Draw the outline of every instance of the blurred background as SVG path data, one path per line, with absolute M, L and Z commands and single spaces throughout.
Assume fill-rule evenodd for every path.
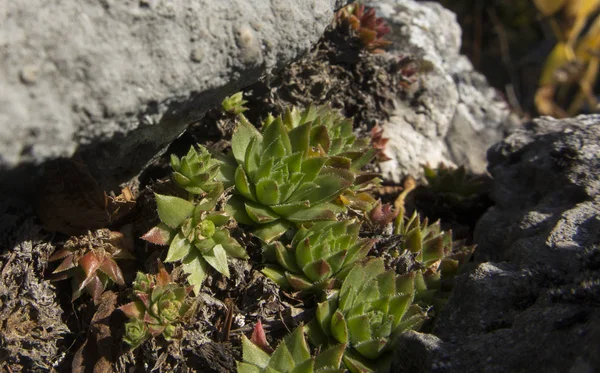
M 598 75 L 600 68 L 600 0 L 438 0 L 442 5 L 456 13 L 458 20 L 462 27 L 462 52 L 470 58 L 473 64 L 504 97 L 513 110 L 524 116 L 550 115 L 559 118 L 600 111 L 598 103 Z

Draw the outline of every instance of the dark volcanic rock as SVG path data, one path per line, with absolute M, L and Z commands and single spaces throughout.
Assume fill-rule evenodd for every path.
M 488 153 L 489 169 L 494 178 L 493 197 L 497 204 L 481 218 L 475 232 L 477 267 L 458 279 L 453 294 L 436 323 L 434 333 L 439 340 L 432 341 L 430 336 L 414 333 L 403 336 L 398 347 L 404 357 L 413 352 L 422 358 L 418 365 L 412 364 L 412 372 L 600 372 L 600 357 L 597 353 L 600 345 L 600 116 L 581 116 L 560 121 L 547 118 L 537 119 L 490 149 Z M 394 372 L 407 371 L 402 360 L 398 359 Z

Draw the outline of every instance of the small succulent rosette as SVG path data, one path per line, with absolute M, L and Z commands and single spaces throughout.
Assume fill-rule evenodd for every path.
M 375 9 L 366 7 L 358 2 L 355 2 L 343 8 L 336 14 L 336 22 L 339 23 L 347 22 L 350 26 L 357 34 L 359 38 L 368 51 L 375 54 L 385 52 L 382 48 L 392 43 L 384 38 L 391 30 L 383 18 L 376 17 Z
M 133 284 L 132 302 L 124 305 L 119 308 L 130 320 L 125 327 L 124 341 L 134 349 L 150 337 L 155 337 L 162 335 L 167 341 L 175 337 L 177 329 L 176 325 L 183 317 L 190 308 L 187 297 L 192 288 L 181 286 L 173 282 L 170 275 L 163 266 L 159 264 L 159 271 L 157 275 L 145 274 L 138 272 L 136 279 Z
M 301 325 L 282 340 L 272 354 L 266 351 L 266 347 L 264 342 L 258 342 L 265 339 L 256 337 L 257 334 L 265 335 L 261 327 L 258 323 L 250 339 L 242 335 L 243 355 L 243 362 L 237 362 L 237 372 L 240 373 L 293 373 L 342 373 L 346 370 L 341 367 L 342 357 L 346 347 L 346 344 L 339 344 L 321 352 L 316 357 L 312 357 L 304 336 L 304 327 Z
M 475 246 L 466 246 L 463 241 L 453 241 L 452 236 L 452 231 L 443 231 L 439 221 L 429 224 L 427 218 L 420 220 L 419 214 L 415 211 L 411 217 L 405 217 L 402 213 L 397 217 L 394 230 L 395 234 L 403 235 L 404 240 L 397 248 L 399 254 L 405 251 L 412 253 L 416 264 L 415 288 L 417 292 L 416 298 L 423 306 L 433 306 L 438 312 L 445 302 L 452 288 L 453 278 L 464 264 L 468 262 L 474 251 Z
M 197 203 L 177 197 L 155 194 L 159 216 L 161 223 L 142 236 L 145 241 L 161 245 L 170 245 L 165 262 L 182 261 L 184 271 L 188 275 L 188 281 L 194 288 L 195 294 L 199 292 L 200 286 L 212 268 L 229 278 L 228 257 L 247 259 L 248 255 L 245 250 L 235 239 L 230 236 L 230 226 L 233 222 L 230 216 L 225 212 L 215 210 L 216 206 L 223 193 L 223 188 L 221 184 Z
M 437 168 L 433 168 L 428 165 L 423 165 L 424 176 L 427 181 L 428 187 L 431 191 L 453 205 L 467 205 L 484 193 L 489 187 L 489 179 L 482 175 L 470 175 L 464 166 L 453 168 L 440 163 Z
M 339 291 L 333 291 L 326 300 L 318 304 L 316 318 L 308 324 L 308 337 L 314 345 L 330 345 L 334 343 L 347 343 L 348 347 L 343 359 L 346 366 L 351 372 L 373 372 L 382 367 L 388 360 L 385 353 L 391 349 L 397 336 L 404 331 L 418 328 L 426 318 L 424 311 L 418 306 L 412 304 L 414 297 L 414 272 L 401 277 L 391 270 L 385 270 L 384 263 L 381 257 L 356 264 L 346 277 Z
M 218 187 L 220 183 L 216 181 L 219 171 L 219 164 L 212 159 L 211 155 L 207 149 L 200 145 L 196 147 L 192 146 L 188 152 L 184 157 L 179 158 L 172 153 L 170 161 L 173 169 L 172 179 L 181 187 L 191 194 L 198 195 L 211 191 Z
M 222 107 L 223 111 L 236 115 L 239 115 L 249 109 L 243 105 L 249 102 L 243 99 L 243 92 L 238 92 L 234 94 L 225 98 L 222 102 Z
M 113 282 L 121 286 L 125 285 L 122 272 L 116 261 L 123 259 L 135 259 L 125 247 L 126 245 L 123 234 L 119 232 L 114 232 L 107 229 L 98 229 L 85 235 L 72 237 L 57 251 L 49 258 L 49 262 L 63 260 L 53 273 L 52 280 L 56 281 L 72 278 L 72 301 L 77 300 L 85 290 L 91 295 L 95 303 L 99 301 L 101 295 L 109 284 Z
M 365 257 L 376 240 L 359 238 L 360 222 L 353 219 L 336 222 L 319 222 L 300 228 L 289 245 L 284 245 L 281 241 L 277 241 L 267 247 L 267 256 L 275 257 L 279 266 L 268 266 L 262 272 L 284 288 L 300 291 L 331 289 L 336 285 L 355 262 Z

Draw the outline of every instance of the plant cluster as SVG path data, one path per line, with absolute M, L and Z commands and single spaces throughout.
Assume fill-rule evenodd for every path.
M 456 205 L 465 203 L 472 199 L 477 197 L 484 192 L 487 187 L 487 180 L 481 176 L 469 175 L 464 166 L 453 168 L 440 163 L 436 169 L 432 168 L 428 165 L 423 166 L 424 176 L 427 181 L 429 189 L 438 196 L 451 203 Z
M 315 318 L 283 339 L 274 350 L 269 347 L 261 323 L 256 325 L 251 339 L 243 338 L 243 361 L 238 363 L 238 372 L 365 372 L 384 371 L 396 338 L 402 332 L 420 327 L 445 293 L 445 283 L 473 251 L 452 240 L 451 233 L 441 231 L 439 223 L 431 224 L 415 215 L 407 219 L 403 212 L 376 200 L 368 191 L 368 187 L 377 183 L 376 174 L 363 170 L 386 143 L 379 132 L 371 138 L 357 138 L 351 121 L 331 108 L 311 106 L 303 110 L 292 108 L 279 117 L 267 116 L 259 130 L 242 115 L 243 96 L 236 95 L 223 102 L 223 109 L 237 115 L 238 124 L 232 138 L 230 154 L 211 152 L 203 146 L 192 147 L 184 157 L 171 156 L 171 195 L 154 193 L 159 223 L 141 237 L 147 242 L 168 247 L 163 261 L 179 264 L 187 282 L 185 286 L 177 283 L 159 262 L 157 275 L 138 273 L 133 285 L 131 302 L 119 308 L 129 319 L 125 327 L 124 341 L 134 349 L 149 338 L 161 335 L 168 341 L 178 336 L 178 326 L 190 308 L 189 292 L 199 294 L 208 275 L 230 276 L 228 258 L 248 259 L 247 250 L 236 240 L 233 227 L 251 231 L 261 242 L 265 264 L 262 272 L 283 289 L 295 292 L 298 297 L 312 296 L 319 300 Z M 123 275 L 114 260 L 126 257 L 116 233 L 104 229 L 99 236 L 79 237 L 50 258 L 64 261 L 54 273 L 75 278 L 74 297 L 86 288 L 96 299 L 110 280 L 124 286 Z M 407 271 L 401 271 L 381 258 L 368 256 L 377 239 L 361 237 L 362 221 L 382 229 L 395 220 L 394 233 L 404 239 L 390 251 L 392 256 L 411 255 L 415 264 Z
M 383 353 L 391 348 L 396 337 L 402 332 L 416 327 L 426 319 L 426 313 L 420 306 L 412 304 L 415 291 L 414 283 L 415 277 L 414 272 L 399 276 L 392 270 L 385 270 L 384 263 L 381 257 L 360 263 L 354 266 L 345 279 L 340 289 L 318 305 L 316 319 L 309 324 L 309 338 L 316 345 L 328 346 L 334 343 L 345 343 L 350 347 L 345 351 L 343 361 L 352 372 L 369 372 L 376 371 L 378 366 L 383 367 L 385 359 L 377 361 Z
M 89 231 L 87 235 L 75 236 L 66 241 L 63 247 L 57 251 L 49 258 L 50 262 L 62 260 L 60 264 L 53 272 L 52 280 L 57 281 L 72 278 L 72 300 L 79 298 L 84 291 L 90 294 L 95 303 L 99 301 L 101 295 L 109 284 L 113 282 L 120 286 L 125 286 L 123 274 L 116 261 L 123 259 L 135 259 L 126 248 L 123 234 L 119 232 L 114 232 L 107 229 L 99 229 L 95 231 Z
M 267 249 L 273 250 L 279 267 L 266 267 L 262 272 L 284 288 L 296 290 L 323 289 L 332 289 L 346 271 L 357 261 L 364 258 L 374 244 L 374 240 L 359 238 L 360 223 L 355 220 L 343 220 L 335 222 L 319 222 L 306 227 L 300 227 L 289 245 L 285 245 L 280 241 L 276 241 Z
M 404 241 L 394 249 L 396 258 L 405 252 L 410 252 L 415 263 L 414 267 L 416 298 L 421 305 L 432 306 L 437 310 L 444 304 L 450 291 L 454 275 L 458 273 L 459 268 L 469 260 L 475 248 L 474 246 L 465 246 L 463 241 L 453 241 L 452 236 L 452 231 L 442 231 L 439 220 L 430 225 L 427 218 L 420 220 L 419 214 L 415 211 L 410 217 L 404 216 L 402 211 L 395 220 L 394 233 L 403 237 Z
M 125 325 L 124 341 L 134 349 L 151 336 L 155 337 L 162 334 L 166 340 L 171 340 L 176 334 L 177 329 L 175 324 L 185 315 L 189 308 L 186 298 L 191 289 L 190 287 L 183 287 L 172 281 L 171 276 L 159 262 L 159 270 L 157 275 L 151 275 L 138 272 L 136 279 L 133 284 L 132 302 L 121 306 L 120 310 L 131 320 Z
M 336 16 L 336 23 L 348 24 L 354 30 L 366 49 L 372 53 L 383 53 L 383 48 L 391 44 L 391 41 L 384 39 L 384 36 L 388 34 L 391 30 L 383 18 L 376 17 L 375 9 L 371 8 L 367 8 L 359 2 L 354 2 L 341 9 Z
M 328 349 L 322 352 L 316 356 L 312 357 L 304 335 L 304 328 L 302 324 L 298 327 L 279 344 L 272 354 L 267 353 L 265 345 L 257 340 L 256 334 L 264 334 L 260 321 L 255 328 L 251 339 L 242 336 L 243 350 L 243 362 L 237 362 L 237 373 L 286 372 L 342 373 L 345 371 L 341 366 L 343 354 L 346 348 L 346 344 L 339 344 Z

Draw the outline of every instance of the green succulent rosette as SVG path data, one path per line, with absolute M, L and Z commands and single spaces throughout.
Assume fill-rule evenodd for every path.
M 193 286 L 195 294 L 199 293 L 200 286 L 208 274 L 210 267 L 229 278 L 228 257 L 247 259 L 248 255 L 245 250 L 230 234 L 229 226 L 232 221 L 231 217 L 224 211 L 216 211 L 215 208 L 223 192 L 223 186 L 220 184 L 197 203 L 186 200 L 178 197 L 155 194 L 158 212 L 161 223 L 145 234 L 142 238 L 150 242 L 161 245 L 170 245 L 165 262 L 171 262 L 182 261 L 184 272 L 189 275 L 187 281 Z
M 462 204 L 466 203 L 484 193 L 488 189 L 489 185 L 488 180 L 482 175 L 469 175 L 465 167 L 461 166 L 457 168 L 452 168 L 441 163 L 436 170 L 428 165 L 423 166 L 424 175 L 430 190 L 454 205 Z
M 173 169 L 172 179 L 179 185 L 191 194 L 198 195 L 211 191 L 217 187 L 219 183 L 215 180 L 219 173 L 219 167 L 218 163 L 214 162 L 211 155 L 205 147 L 197 144 L 197 148 L 192 146 L 188 152 L 184 157 L 180 158 L 173 154 L 171 154 L 170 162 Z
M 134 349 L 149 338 L 161 335 L 167 340 L 171 340 L 174 336 L 176 331 L 176 325 L 190 308 L 186 298 L 191 289 L 190 287 L 184 287 L 172 282 L 171 277 L 161 264 L 158 275 L 151 275 L 138 272 L 133 288 L 132 302 L 124 305 L 119 308 L 130 320 L 125 326 L 124 341 Z
M 243 92 L 238 92 L 234 94 L 225 98 L 222 102 L 222 108 L 225 112 L 237 115 L 242 113 L 248 109 L 244 105 L 249 102 L 243 99 Z
M 293 331 L 293 332 L 283 339 L 272 354 L 267 353 L 245 336 L 242 337 L 243 353 L 243 362 L 237 362 L 237 373 L 343 373 L 345 370 L 341 367 L 341 361 L 346 345 L 340 344 L 332 347 L 322 352 L 315 357 L 311 356 L 310 351 L 305 339 L 302 324 Z
M 414 297 L 414 272 L 400 277 L 391 270 L 385 270 L 384 261 L 379 258 L 356 264 L 346 277 L 339 291 L 335 291 L 324 301 L 318 304 L 316 318 L 309 324 L 308 337 L 314 345 L 330 345 L 334 343 L 347 343 L 349 347 L 344 356 L 343 360 L 347 368 L 353 372 L 373 372 L 382 367 L 388 360 L 385 353 L 391 349 L 397 336 L 404 331 L 417 328 L 427 317 L 420 307 L 412 304 Z
M 339 281 L 355 262 L 365 257 L 376 240 L 359 238 L 360 222 L 354 219 L 335 222 L 328 221 L 315 223 L 307 227 L 302 226 L 297 232 L 289 245 L 284 245 L 281 241 L 277 241 L 267 247 L 267 252 L 274 256 L 279 266 L 271 266 L 264 269 L 263 273 L 285 288 L 296 290 L 319 290 L 333 288 Z
M 289 130 L 281 118 L 270 118 L 264 122 L 261 133 L 241 115 L 240 122 L 232 138 L 232 158 L 221 166 L 222 175 L 228 184 L 235 185 L 236 196 L 230 199 L 227 209 L 238 222 L 258 226 L 254 233 L 265 241 L 273 240 L 289 228 L 289 223 L 299 223 L 323 220 L 335 220 L 337 212 L 342 212 L 343 208 L 331 202 L 354 183 L 356 174 L 349 169 L 350 160 L 345 168 L 328 165 L 330 158 L 311 145 L 311 139 L 313 135 L 313 122 L 308 122 Z
M 433 306 L 438 312 L 446 301 L 452 288 L 452 279 L 458 273 L 460 269 L 471 258 L 476 246 L 466 246 L 463 241 L 453 241 L 452 236 L 452 231 L 443 231 L 439 221 L 429 224 L 427 217 L 421 221 L 419 214 L 415 211 L 410 217 L 405 217 L 402 210 L 395 222 L 394 233 L 403 236 L 404 240 L 398 245 L 396 256 L 406 251 L 412 253 L 417 264 L 415 275 L 416 300 L 424 306 Z

